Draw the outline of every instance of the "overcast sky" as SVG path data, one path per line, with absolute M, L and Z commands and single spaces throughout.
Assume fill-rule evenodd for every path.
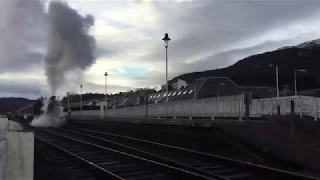
M 59 94 L 63 95 L 68 91 L 80 93 L 79 85 L 83 83 L 83 92 L 104 92 L 104 72 L 108 71 L 108 91 L 113 93 L 141 87 L 155 87 L 165 83 L 165 49 L 162 39 L 165 33 L 169 33 L 170 39 L 168 52 L 169 64 L 169 79 L 183 73 L 220 68 L 230 65 L 241 59 L 250 55 L 272 50 L 285 46 L 294 45 L 306 41 L 320 38 L 320 1 L 297 0 L 293 1 L 285 0 L 280 1 L 268 0 L 192 0 L 187 1 L 169 0 L 165 1 L 139 0 L 124 1 L 86 0 L 69 0 L 69 5 L 77 10 L 82 14 L 89 13 L 95 17 L 95 24 L 91 32 L 95 37 L 98 45 L 97 52 L 98 57 L 94 65 L 84 72 L 72 72 L 68 75 L 66 84 L 59 90 Z M 15 5 L 8 0 L 0 1 L 0 96 L 23 96 L 29 98 L 34 98 L 48 91 L 42 60 L 45 53 L 46 42 L 46 20 L 43 15 L 44 7 L 39 5 L 35 5 L 36 0 L 27 1 L 17 12 Z

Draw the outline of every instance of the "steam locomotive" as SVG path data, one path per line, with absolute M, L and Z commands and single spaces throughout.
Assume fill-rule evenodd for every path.
M 49 100 L 48 109 L 47 110 L 47 114 L 53 112 L 53 111 L 55 107 L 60 105 L 58 101 L 56 100 L 56 96 L 52 96 Z

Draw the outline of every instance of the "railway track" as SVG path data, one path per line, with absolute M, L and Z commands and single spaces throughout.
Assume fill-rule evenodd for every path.
M 181 169 L 143 158 L 120 151 L 104 147 L 90 141 L 84 141 L 83 139 L 72 136 L 68 136 L 64 133 L 59 133 L 58 131 L 36 128 L 35 134 L 36 142 L 36 146 L 44 146 L 52 153 L 48 155 L 55 163 L 61 165 L 61 169 L 68 170 L 70 174 L 75 174 L 67 179 L 79 179 L 83 180 L 104 179 L 114 179 L 121 180 L 128 179 L 132 180 L 149 179 L 203 179 L 210 180 L 211 178 L 182 169 Z
M 232 180 L 247 179 L 273 179 L 318 179 L 313 177 L 303 175 L 295 173 L 253 164 L 238 161 L 217 156 L 186 149 L 148 141 L 124 136 L 91 130 L 87 129 L 73 128 L 68 127 L 68 128 L 55 129 L 49 130 L 54 133 L 60 133 L 87 141 L 93 142 L 102 146 L 108 147 L 126 152 L 165 164 L 190 171 L 205 176 L 217 179 L 228 179 Z
M 34 142 L 38 145 L 35 148 L 35 153 L 39 155 L 35 158 L 42 158 L 44 162 L 42 162 L 35 167 L 37 172 L 34 179 L 41 179 L 37 176 L 39 172 L 44 170 L 42 168 L 45 162 L 45 167 L 48 167 L 49 172 L 45 172 L 48 174 L 42 174 L 40 178 L 47 177 L 45 178 L 49 180 L 66 179 L 74 180 L 79 179 L 88 180 L 92 180 L 96 179 L 94 175 L 90 172 L 86 170 L 81 166 L 79 166 L 80 162 L 73 158 L 72 159 L 72 155 L 67 152 L 62 153 L 60 152 L 64 150 L 46 141 L 41 138 L 36 138 Z M 34 163 L 39 163 L 38 161 Z M 41 155 L 38 154 L 41 153 Z

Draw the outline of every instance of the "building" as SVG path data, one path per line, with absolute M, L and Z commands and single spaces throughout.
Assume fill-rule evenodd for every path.
M 257 98 L 265 98 L 276 97 L 277 95 L 277 89 L 273 87 L 256 86 L 239 86 L 240 89 L 242 93 L 252 93 L 252 98 L 256 99 Z
M 206 77 L 204 78 L 200 78 L 193 81 L 192 84 L 189 84 L 185 87 L 181 87 L 180 89 L 176 90 L 169 91 L 169 93 L 163 92 L 156 93 L 149 96 L 149 102 L 152 103 L 161 103 L 166 101 L 166 100 L 168 96 L 168 101 L 177 101 L 195 99 L 207 98 L 221 96 L 228 96 L 233 95 L 240 94 L 241 92 L 237 84 L 235 83 L 230 79 L 226 77 Z
M 181 79 L 176 79 L 172 81 L 168 81 L 169 90 L 178 90 L 182 88 L 184 88 L 188 85 L 187 82 Z M 166 84 L 162 85 L 161 86 L 161 91 L 165 92 L 166 90 Z
M 320 97 L 320 89 L 311 89 L 307 90 L 299 91 L 297 94 L 301 96 L 307 96 Z

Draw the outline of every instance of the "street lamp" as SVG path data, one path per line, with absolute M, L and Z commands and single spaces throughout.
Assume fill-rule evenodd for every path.
M 295 96 L 297 96 L 297 83 L 296 76 L 297 72 L 306 72 L 306 70 L 304 69 L 300 69 L 298 70 L 294 70 L 294 78 L 295 92 Z
M 104 116 L 106 117 L 107 103 L 107 78 L 108 74 L 106 71 L 104 75 L 105 77 L 105 103 Z
M 217 95 L 219 98 L 220 92 L 220 84 L 222 86 L 226 83 L 218 83 L 218 91 Z
M 279 78 L 278 65 L 276 65 L 276 81 L 277 95 L 278 101 L 279 99 Z M 273 64 L 269 64 L 270 67 L 273 67 Z
M 80 88 L 80 116 L 82 116 L 82 87 L 83 87 L 81 83 Z
M 276 81 L 277 95 L 277 109 L 279 115 L 280 113 L 280 102 L 279 87 L 279 78 L 278 65 L 276 65 Z M 270 67 L 274 66 L 272 65 L 274 64 L 269 64 Z
M 169 37 L 167 32 L 162 40 L 164 41 L 166 50 L 166 95 L 167 93 L 166 99 L 167 104 L 168 102 L 168 54 L 167 50 L 168 48 L 168 44 L 171 39 Z
M 196 100 L 197 96 L 196 98 L 197 95 L 196 90 L 196 85 L 194 80 L 194 86 L 193 84 L 194 90 L 193 89 L 194 93 L 193 92 L 194 96 L 194 100 Z

